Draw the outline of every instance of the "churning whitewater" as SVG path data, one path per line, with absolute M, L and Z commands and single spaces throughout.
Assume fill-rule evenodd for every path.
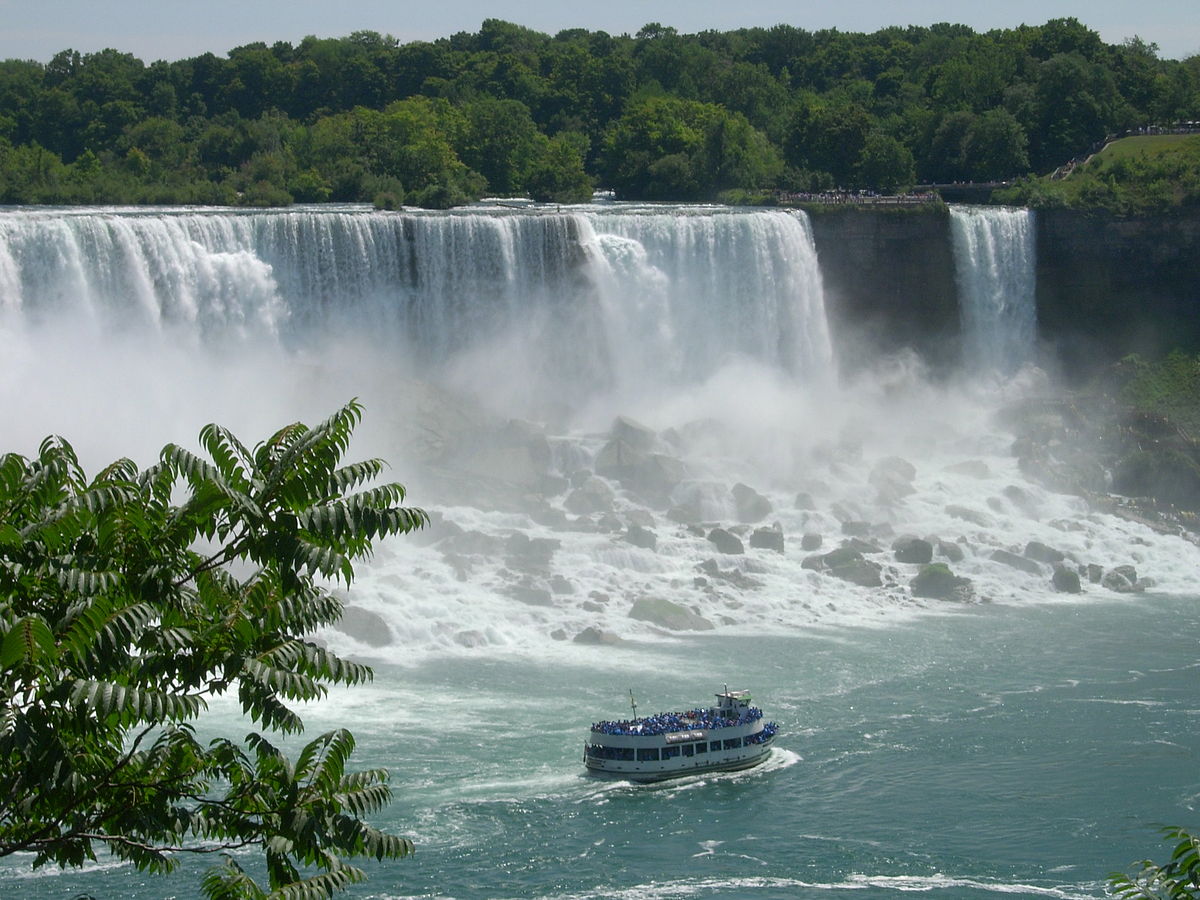
M 8 369 L 3 398 L 22 425 L 7 441 L 28 452 L 45 433 L 66 431 L 94 465 L 187 438 L 212 419 L 254 435 L 296 418 L 315 418 L 354 395 L 367 403 L 366 447 L 390 461 L 415 503 L 436 513 L 429 532 L 386 545 L 360 575 L 342 631 L 324 636 L 341 650 L 386 660 L 442 653 L 514 652 L 567 657 L 587 644 L 614 647 L 695 632 L 790 633 L 824 623 L 868 624 L 952 607 L 912 590 L 924 549 L 962 580 L 957 600 L 1023 603 L 1050 599 L 1056 563 L 1096 573 L 1095 593 L 1109 594 L 1102 573 L 1129 566 L 1142 586 L 1186 590 L 1195 562 L 1194 547 L 1134 523 L 1091 512 L 1080 498 L 1050 492 L 1025 479 L 993 414 L 1000 404 L 1045 386 L 1032 362 L 1034 310 L 1031 213 L 977 208 L 952 209 L 966 377 L 935 382 L 908 356 L 881 358 L 852 384 L 839 381 L 813 230 L 802 212 L 620 206 L 516 211 L 481 208 L 445 214 L 381 213 L 355 208 L 275 211 L 11 211 L 0 214 L 0 334 Z

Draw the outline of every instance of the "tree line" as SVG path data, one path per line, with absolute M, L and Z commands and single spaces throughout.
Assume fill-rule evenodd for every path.
M 1180 61 L 1159 59 L 1156 46 L 1135 37 L 1114 46 L 1073 18 L 980 33 L 961 25 L 891 27 L 869 34 L 781 26 L 688 34 L 654 23 L 629 36 L 573 28 L 551 36 L 501 20 L 486 19 L 478 32 L 407 44 L 375 32 L 237 47 L 227 54 L 149 63 L 112 48 L 87 55 L 65 49 L 47 63 L 12 59 L 0 62 L 0 203 L 177 203 L 275 205 L 293 202 L 356 201 L 443 208 L 491 194 L 564 202 L 586 200 L 597 187 L 629 200 L 753 200 L 775 191 L 870 190 L 896 193 L 919 183 L 1002 180 L 1048 172 L 1112 133 L 1152 123 L 1200 120 L 1200 55 Z

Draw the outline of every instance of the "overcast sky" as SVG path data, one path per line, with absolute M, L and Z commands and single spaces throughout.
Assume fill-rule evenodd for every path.
M 252 42 L 297 41 L 305 36 L 340 37 L 361 29 L 392 35 L 402 42 L 436 39 L 460 31 L 476 32 L 484 18 L 499 18 L 549 33 L 574 27 L 632 34 L 647 22 L 659 22 L 685 33 L 785 23 L 810 30 L 834 27 L 844 31 L 873 31 L 888 25 L 963 23 L 977 30 L 1041 24 L 1051 18 L 1075 17 L 1113 44 L 1135 35 L 1158 45 L 1163 58 L 1181 58 L 1200 53 L 1200 0 L 889 0 L 673 0 L 606 0 L 584 4 L 547 0 L 211 0 L 0 0 L 0 58 L 28 58 L 46 62 L 59 50 L 70 48 L 86 53 L 109 47 L 135 54 L 144 61 L 181 59 L 209 51 L 222 55 L 233 47 Z

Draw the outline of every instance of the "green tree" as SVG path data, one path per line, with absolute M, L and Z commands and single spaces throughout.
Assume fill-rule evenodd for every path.
M 376 830 L 361 819 L 391 797 L 386 770 L 346 772 L 354 737 L 342 729 L 308 742 L 293 762 L 270 741 L 270 733 L 300 733 L 304 724 L 288 703 L 319 698 L 330 684 L 356 684 L 372 677 L 369 668 L 339 658 L 306 636 L 338 620 L 343 604 L 327 585 L 352 582 L 354 562 L 370 553 L 374 540 L 423 526 L 425 513 L 401 506 L 405 491 L 398 483 L 371 486 L 384 467 L 378 460 L 341 464 L 361 408 L 353 401 L 315 428 L 294 423 L 250 450 L 222 426 L 206 426 L 199 437 L 209 459 L 169 444 L 157 464 L 140 473 L 129 460 L 118 460 L 89 481 L 68 442 L 48 437 L 33 460 L 12 453 L 0 457 L 0 783 L 0 856 L 31 851 L 35 865 L 79 866 L 103 848 L 143 870 L 170 871 L 181 854 L 210 854 L 250 846 L 262 847 L 272 897 L 323 897 L 365 876 L 348 857 L 396 858 L 412 852 L 411 842 Z M 232 691 L 260 729 L 240 742 L 224 736 L 202 745 L 191 725 L 213 697 Z M 203 880 L 209 896 L 265 896 L 230 855 Z
M 906 191 L 912 187 L 915 181 L 915 163 L 911 152 L 895 138 L 880 132 L 873 132 L 867 139 L 857 165 L 857 182 L 859 186 L 890 194 Z
M 1197 900 L 1200 896 L 1200 839 L 1182 828 L 1170 827 L 1162 831 L 1166 839 L 1174 844 L 1170 861 L 1162 865 L 1147 860 L 1141 861 L 1139 870 L 1135 874 L 1113 873 L 1108 880 L 1113 896 L 1127 900 Z

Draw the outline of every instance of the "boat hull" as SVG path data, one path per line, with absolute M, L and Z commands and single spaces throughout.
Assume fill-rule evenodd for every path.
M 655 783 L 677 778 L 703 774 L 738 771 L 752 768 L 761 764 L 769 757 L 771 750 L 770 745 L 765 745 L 761 752 L 749 757 L 722 762 L 711 762 L 690 764 L 682 768 L 651 771 L 620 768 L 618 766 L 631 764 L 608 760 L 585 760 L 586 771 L 589 776 L 602 778 L 608 780 L 623 780 L 643 784 Z

